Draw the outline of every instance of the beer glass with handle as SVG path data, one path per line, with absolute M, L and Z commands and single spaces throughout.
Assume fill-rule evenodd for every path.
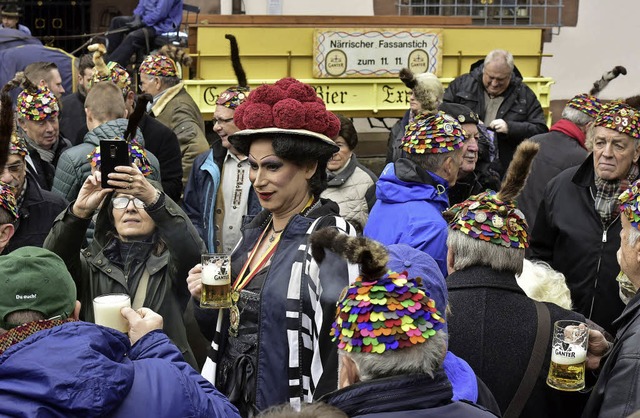
M 214 309 L 229 308 L 231 305 L 231 263 L 229 254 L 202 254 L 202 290 L 200 304 L 201 307 Z
M 547 384 L 553 388 L 564 391 L 577 391 L 585 388 L 585 364 L 587 356 L 589 329 L 587 325 L 579 321 L 567 320 L 555 321 L 554 326 L 551 359 L 547 380 Z

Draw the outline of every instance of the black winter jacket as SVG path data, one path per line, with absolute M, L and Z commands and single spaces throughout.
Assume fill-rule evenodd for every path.
M 518 207 L 525 215 L 529 227 L 533 228 L 540 203 L 543 197 L 546 186 L 554 177 L 566 169 L 582 164 L 589 152 L 579 145 L 577 140 L 560 131 L 550 131 L 550 132 L 534 136 L 531 140 L 540 144 L 540 149 L 533 161 L 531 170 L 524 187 L 517 199 Z
M 64 96 L 61 101 L 61 110 L 59 120 L 59 125 L 60 133 L 72 143 L 72 145 L 77 145 L 83 142 L 84 135 L 87 131 L 86 122 L 86 114 L 84 104 L 86 97 L 78 92 Z
M 510 162 L 517 145 L 525 139 L 548 131 L 543 110 L 534 92 L 524 83 L 518 70 L 515 67 L 507 90 L 503 93 L 504 99 L 496 115 L 496 119 L 503 119 L 508 124 L 509 134 L 497 134 L 499 154 L 503 174 Z M 485 120 L 485 90 L 482 82 L 483 60 L 480 60 L 471 66 L 470 73 L 462 75 L 453 80 L 446 90 L 443 98 L 444 102 L 459 103 L 468 107 L 478 114 L 487 125 L 492 121 Z
M 545 190 L 531 235 L 531 239 L 528 257 L 543 260 L 565 275 L 567 284 L 570 289 L 574 310 L 584 315 L 602 327 L 611 334 L 615 336 L 615 327 L 611 324 L 622 312 L 624 305 L 619 296 L 619 288 L 616 278 L 620 270 L 616 254 L 620 244 L 620 236 L 621 224 L 619 216 L 608 226 L 604 226 L 594 206 L 595 185 L 593 156 L 591 154 L 580 166 L 567 169 L 553 179 Z
M 29 172 L 34 175 L 38 183 L 42 189 L 50 191 L 52 190 L 55 174 L 56 166 L 61 155 L 66 149 L 71 147 L 71 143 L 65 138 L 59 135 L 59 140 L 55 147 L 53 161 L 50 163 L 44 160 L 42 160 L 36 149 L 33 148 L 27 144 L 27 148 L 29 152 L 28 158 L 30 160 L 27 165 Z
M 537 330 L 537 317 L 535 304 L 517 284 L 514 273 L 497 271 L 485 266 L 473 266 L 450 274 L 447 278 L 450 305 L 452 313 L 448 315 L 449 349 L 468 362 L 479 377 L 489 387 L 504 414 L 522 379 L 531 357 Z M 545 351 L 545 359 L 532 392 L 520 416 L 524 418 L 555 417 L 579 417 L 588 395 L 577 392 L 563 392 L 550 388 L 546 383 L 551 353 L 551 330 Z M 584 322 L 584 316 L 564 309 L 552 303 L 546 303 L 550 314 L 550 327 L 557 320 L 571 319 Z
M 463 401 L 451 401 L 452 393 L 451 385 L 443 370 L 435 371 L 433 378 L 426 375 L 414 375 L 396 376 L 357 383 L 331 393 L 321 399 L 323 401 L 344 411 L 349 417 L 369 417 L 406 418 L 421 417 L 455 418 L 464 417 L 474 418 L 485 417 L 495 417 L 495 415 L 487 410 L 474 404 Z

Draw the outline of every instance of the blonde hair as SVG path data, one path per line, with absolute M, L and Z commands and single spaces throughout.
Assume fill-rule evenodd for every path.
M 116 119 L 125 117 L 126 113 L 126 109 L 123 97 L 122 92 L 112 81 L 102 81 L 92 86 L 88 93 L 85 100 L 85 108 L 91 111 L 93 116 L 98 122 L 103 123 Z
M 540 261 L 530 261 L 525 258 L 522 273 L 516 276 L 517 283 L 531 299 L 542 302 L 550 302 L 568 310 L 572 310 L 572 302 L 569 288 L 566 284 L 565 276 L 552 268 L 547 263 Z

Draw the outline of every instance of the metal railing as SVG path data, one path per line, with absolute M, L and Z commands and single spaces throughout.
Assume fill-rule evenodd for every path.
M 457 16 L 470 16 L 474 25 L 485 26 L 525 26 L 548 27 L 562 27 L 563 0 L 398 0 L 396 3 L 398 15 Z

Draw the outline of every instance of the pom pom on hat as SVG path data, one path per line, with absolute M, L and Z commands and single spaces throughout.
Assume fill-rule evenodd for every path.
M 319 140 L 330 146 L 337 152 L 338 148 L 330 138 L 336 136 L 340 127 L 339 120 L 327 110 L 323 101 L 317 95 L 312 87 L 292 78 L 284 78 L 271 85 L 263 85 L 253 90 L 246 101 L 236 108 L 234 115 L 234 123 L 240 130 L 229 137 L 229 141 L 239 150 L 244 153 L 249 143 L 244 141 L 258 136 L 282 134 L 288 134 L 298 137 Z
M 595 119 L 594 126 L 604 127 L 630 136 L 635 139 L 640 139 L 640 124 L 639 111 L 626 104 L 621 102 L 611 102 L 602 105 L 602 108 Z
M 445 153 L 450 152 L 462 147 L 465 137 L 463 129 L 459 122 L 452 117 L 442 112 L 434 114 L 424 113 L 419 114 L 406 126 L 405 133 L 401 143 L 402 149 L 409 154 L 424 154 Z

